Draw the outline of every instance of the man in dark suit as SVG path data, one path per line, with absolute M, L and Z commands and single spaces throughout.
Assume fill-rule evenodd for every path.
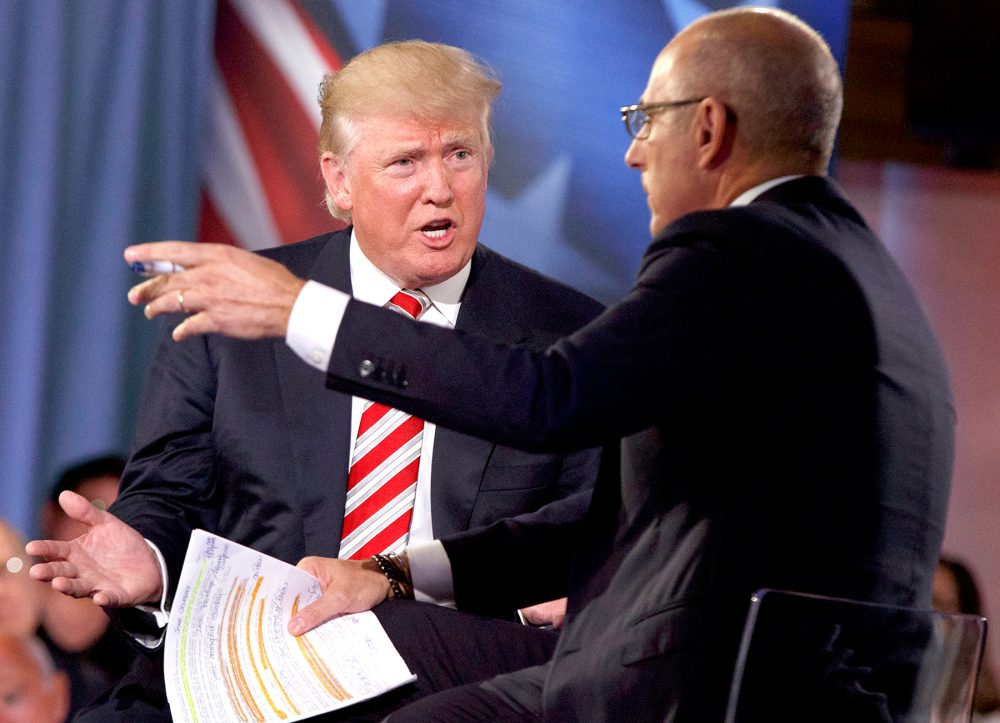
M 332 389 L 369 395 L 447 426 L 530 450 L 567 450 L 621 437 L 620 477 L 601 475 L 585 522 L 552 525 L 512 520 L 442 540 L 458 606 L 473 611 L 569 591 L 568 616 L 552 659 L 487 680 L 436 693 L 392 714 L 391 720 L 636 720 L 711 721 L 721 720 L 750 593 L 764 586 L 926 608 L 943 531 L 953 452 L 954 411 L 941 354 L 917 300 L 890 255 L 826 175 L 842 103 L 838 68 L 822 38 L 792 15 L 776 10 L 738 9 L 709 14 L 677 35 L 656 59 L 640 104 L 621 109 L 632 140 L 625 161 L 641 172 L 654 234 L 632 292 L 596 320 L 541 352 L 417 325 L 344 297 L 338 317 L 327 382 Z M 321 577 L 325 595 L 289 623 L 296 634 L 341 611 L 370 608 L 408 584 L 423 586 L 423 550 L 409 550 L 411 568 L 381 572 L 350 561 L 307 559 L 301 564 Z M 207 289 L 177 338 L 214 331 L 239 336 L 276 333 L 245 314 L 225 317 Z M 126 259 L 172 258 L 214 277 L 228 256 L 209 249 L 166 243 L 131 248 Z M 374 609 L 420 676 L 425 656 L 411 649 L 397 621 L 418 618 L 425 605 L 390 600 Z M 176 309 L 177 278 L 133 288 L 130 299 L 157 314 Z M 295 290 L 282 270 L 257 263 L 260 288 Z M 847 689 L 859 696 L 879 695 L 860 679 Z M 850 657 L 833 646 L 829 651 L 831 671 Z M 821 720 L 824 710 L 801 710 L 801 720 Z M 429 671 L 426 690 L 442 688 Z
M 149 375 L 132 452 L 111 517 L 99 517 L 92 528 L 108 578 L 119 578 L 101 597 L 94 588 L 83 592 L 106 606 L 121 607 L 169 601 L 179 576 L 191 530 L 198 526 L 294 564 L 308 554 L 328 556 L 368 550 L 364 557 L 531 512 L 543 519 L 579 518 L 587 506 L 599 459 L 596 449 L 572 453 L 528 453 L 425 423 L 415 444 L 420 459 L 407 492 L 413 500 L 409 527 L 383 544 L 379 535 L 346 537 L 346 515 L 380 497 L 348 502 L 349 469 L 365 406 L 365 400 L 327 391 L 322 371 L 305 365 L 281 340 L 242 341 L 218 335 L 175 344 L 170 337 L 182 314 L 169 322 Z M 526 344 L 540 349 L 598 315 L 599 303 L 477 244 L 492 153 L 488 119 L 500 84 L 464 51 L 444 45 L 410 42 L 381 46 L 358 56 L 321 86 L 321 168 L 326 180 L 330 213 L 352 226 L 311 240 L 261 252 L 317 287 L 336 289 L 383 305 L 403 288 L 417 289 L 427 303 L 419 320 L 486 336 L 504 344 Z M 120 616 L 124 624 L 152 645 L 160 643 L 159 629 L 144 631 L 144 619 L 129 612 Z M 297 342 L 308 351 L 315 347 L 315 322 L 297 317 Z M 162 556 L 166 574 L 162 578 L 153 553 L 141 536 Z M 118 527 L 100 538 L 101 521 Z M 126 554 L 108 539 L 124 540 Z M 513 606 L 497 614 L 513 617 Z
M 352 396 L 327 392 L 322 374 L 303 364 L 286 345 L 268 340 L 248 343 L 217 336 L 177 344 L 169 339 L 170 325 L 150 372 L 132 454 L 119 498 L 110 511 L 137 529 L 163 552 L 172 583 L 178 578 L 191 527 L 200 526 L 294 564 L 306 554 L 337 556 L 340 545 L 350 456 Z M 590 487 L 596 474 L 596 454 L 530 454 L 439 427 L 434 437 L 429 500 L 434 536 L 446 535 L 529 512 Z M 548 344 L 562 331 L 581 325 L 599 310 L 596 303 L 508 260 L 483 246 L 475 248 L 456 326 L 507 343 Z M 262 252 L 303 277 L 350 293 L 350 228 L 297 244 Z M 519 292 L 508 299 L 509 288 Z

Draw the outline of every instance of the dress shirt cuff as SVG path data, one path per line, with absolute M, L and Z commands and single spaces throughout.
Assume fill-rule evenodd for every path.
M 161 577 L 162 590 L 159 605 L 147 604 L 138 605 L 130 610 L 123 610 L 119 616 L 123 632 L 136 643 L 150 650 L 156 649 L 162 645 L 169 617 L 166 602 L 168 587 L 168 581 L 166 565 L 162 554 L 156 545 L 147 539 L 146 542 L 153 551 L 158 563 Z
M 415 598 L 419 601 L 454 607 L 454 593 L 451 564 L 444 547 L 437 539 L 428 542 L 409 545 L 406 551 Z
M 349 300 L 350 296 L 340 291 L 314 281 L 307 281 L 296 300 L 290 316 L 285 340 L 290 349 L 306 363 L 322 372 L 327 370 L 335 339 Z

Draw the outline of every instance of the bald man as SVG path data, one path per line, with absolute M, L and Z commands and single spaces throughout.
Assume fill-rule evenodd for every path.
M 69 710 L 69 680 L 66 674 L 54 668 L 51 658 L 39 640 L 31 636 L 15 635 L 0 632 L 0 723 L 60 723 L 66 720 Z
M 459 608 L 475 611 L 521 595 L 569 593 L 568 613 L 554 657 L 542 664 L 437 693 L 393 713 L 390 721 L 713 721 L 722 720 L 750 594 L 770 587 L 927 608 L 944 525 L 953 453 L 954 409 L 942 357 L 919 302 L 884 247 L 826 175 L 843 101 L 837 65 L 820 35 L 785 11 L 743 8 L 709 14 L 679 33 L 656 58 L 640 103 L 621 109 L 631 141 L 625 162 L 641 173 L 653 236 L 631 293 L 597 319 L 540 353 L 417 325 L 342 295 L 327 374 L 328 387 L 369 397 L 449 427 L 530 450 L 586 447 L 612 434 L 622 438 L 620 474 L 599 479 L 581 540 L 559 525 L 498 525 L 440 540 Z M 421 589 L 423 563 L 382 573 L 346 561 L 309 559 L 302 564 L 321 578 L 325 595 L 289 624 L 295 634 L 338 612 L 369 608 L 409 585 Z M 163 242 L 128 249 L 130 262 L 167 258 L 194 268 L 207 282 L 191 296 L 206 300 L 175 334 L 179 338 L 210 331 L 250 337 L 282 332 L 281 313 L 261 321 L 248 301 L 245 314 L 211 300 L 211 281 L 229 256 L 212 250 Z M 851 653 L 830 648 L 829 663 L 841 663 L 840 694 L 870 699 L 878 721 L 882 693 L 843 665 Z M 134 288 L 129 297 L 153 315 L 174 310 L 177 289 L 167 280 Z M 422 605 L 391 600 L 376 609 L 383 621 L 414 616 Z M 815 699 L 803 701 L 791 720 L 839 720 Z M 283 271 L 259 264 L 260 288 L 290 288 Z M 430 689 L 437 685 L 417 649 L 403 652 Z M 456 645 L 452 665 L 472 680 L 483 671 L 466 670 Z M 415 623 L 406 638 L 422 634 Z

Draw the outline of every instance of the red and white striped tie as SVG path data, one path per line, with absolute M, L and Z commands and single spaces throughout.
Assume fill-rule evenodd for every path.
M 349 473 L 344 522 L 339 557 L 343 559 L 365 559 L 375 554 L 401 552 L 407 541 L 413 508 L 424 426 L 423 420 L 378 403 L 367 401 L 362 414 Z M 401 290 L 390 301 L 387 308 L 417 318 L 431 305 L 430 299 L 419 290 Z

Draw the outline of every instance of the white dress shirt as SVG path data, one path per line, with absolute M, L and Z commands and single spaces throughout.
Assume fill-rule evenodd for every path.
M 759 196 L 772 188 L 785 182 L 793 180 L 802 177 L 801 173 L 796 175 L 788 175 L 768 180 L 753 187 L 745 191 L 735 198 L 729 205 L 732 207 L 748 205 Z

